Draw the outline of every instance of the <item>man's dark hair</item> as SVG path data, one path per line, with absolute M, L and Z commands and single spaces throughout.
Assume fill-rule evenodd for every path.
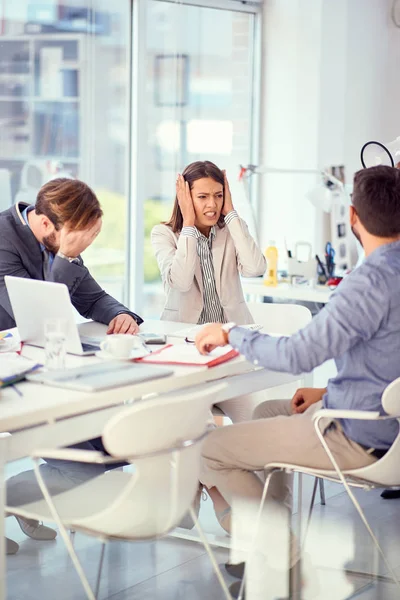
M 36 214 L 44 214 L 54 225 L 57 231 L 66 224 L 71 230 L 81 230 L 85 229 L 101 217 L 103 213 L 98 200 L 91 188 L 83 182 L 78 180 L 65 178 L 56 178 L 43 185 L 38 194 L 35 207 Z
M 369 233 L 375 236 L 385 238 L 394 237 L 400 234 L 400 170 L 392 167 L 380 165 L 361 170 L 356 173 L 354 177 L 354 187 L 352 197 L 352 203 L 357 213 L 362 224 Z

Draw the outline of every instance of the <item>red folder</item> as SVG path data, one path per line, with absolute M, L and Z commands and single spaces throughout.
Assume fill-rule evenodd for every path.
M 136 362 L 142 362 L 148 364 L 165 364 L 187 366 L 200 366 L 213 367 L 228 361 L 239 355 L 239 352 L 231 348 L 217 348 L 207 356 L 201 355 L 196 349 L 194 345 L 189 345 L 179 344 L 175 345 L 169 344 L 147 356 L 137 359 Z

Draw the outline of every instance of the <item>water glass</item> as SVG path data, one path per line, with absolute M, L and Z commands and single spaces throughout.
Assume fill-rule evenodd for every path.
M 47 319 L 44 324 L 45 348 L 45 365 L 48 370 L 65 369 L 66 340 L 66 320 L 59 318 L 61 319 Z

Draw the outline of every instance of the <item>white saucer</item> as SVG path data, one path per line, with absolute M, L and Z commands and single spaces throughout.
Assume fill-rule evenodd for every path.
M 107 352 L 102 350 L 98 351 L 95 353 L 96 357 L 100 358 L 104 360 L 110 360 L 123 361 L 121 362 L 127 361 L 131 361 L 135 359 L 141 358 L 149 354 L 141 349 L 137 349 L 139 350 L 134 350 L 132 351 L 130 356 L 122 358 L 116 357 L 110 353 Z

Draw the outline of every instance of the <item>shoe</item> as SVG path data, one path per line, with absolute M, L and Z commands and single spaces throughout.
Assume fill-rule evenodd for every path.
M 193 503 L 193 509 L 196 515 L 197 520 L 199 515 L 202 495 L 204 494 L 204 500 L 207 499 L 207 495 L 203 491 L 203 485 L 200 483 Z M 185 529 L 191 530 L 195 524 L 189 511 L 184 516 L 181 521 L 178 525 L 178 527 Z
M 396 490 L 389 489 L 386 489 L 381 493 L 381 497 L 384 499 L 396 499 L 400 498 L 400 489 Z
M 239 598 L 239 595 L 242 583 L 241 581 L 236 581 L 238 582 L 235 582 L 229 586 L 229 591 L 233 599 L 235 599 Z M 245 593 L 245 589 L 244 587 L 242 596 L 242 600 L 245 600 L 246 596 Z
M 216 517 L 220 526 L 224 529 L 226 533 L 230 534 L 231 532 L 231 507 L 227 507 L 227 508 L 220 512 L 215 512 Z
M 19 548 L 19 547 L 18 543 L 17 543 L 11 539 L 7 538 L 5 538 L 6 540 L 6 554 L 9 555 L 14 555 L 18 552 Z
M 236 564 L 229 563 L 225 563 L 224 567 L 228 574 L 238 579 L 243 579 L 245 568 L 245 562 L 241 562 Z
M 36 520 L 31 519 L 27 519 L 17 516 L 15 518 L 20 526 L 21 530 L 29 537 L 35 540 L 43 541 L 47 541 L 55 539 L 58 533 L 53 529 L 45 526 L 40 522 Z

